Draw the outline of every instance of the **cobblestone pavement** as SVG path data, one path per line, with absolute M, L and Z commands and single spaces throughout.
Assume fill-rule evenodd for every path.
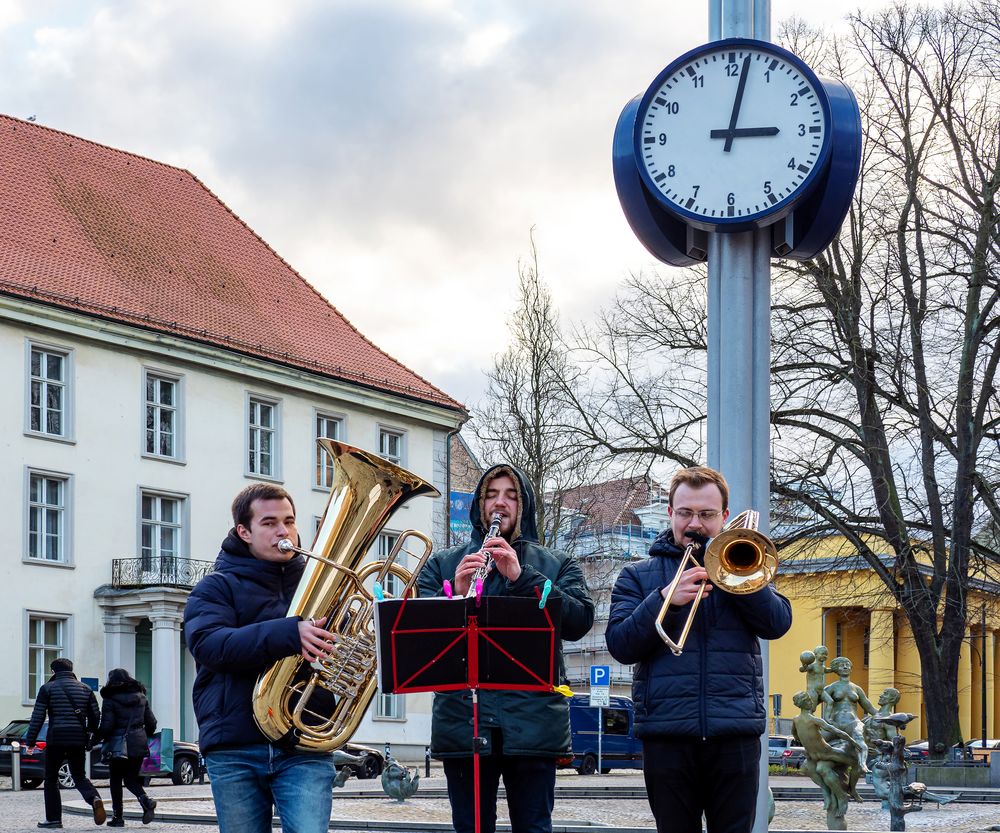
M 333 819 L 396 822 L 450 822 L 447 799 L 420 798 L 420 794 L 402 803 L 384 797 L 379 780 L 361 781 L 348 781 L 347 790 L 371 792 L 372 798 L 334 796 Z M 145 829 L 137 818 L 126 820 L 127 828 L 142 828 L 152 833 L 208 833 L 219 828 L 210 822 L 213 812 L 209 785 L 175 786 L 163 781 L 153 783 L 148 792 L 159 802 L 158 812 L 168 815 L 179 813 L 200 816 L 210 823 L 192 824 L 160 819 Z M 645 800 L 557 798 L 554 816 L 556 822 L 600 826 L 653 828 L 653 820 Z M 1000 805 L 975 805 L 956 802 L 941 808 L 932 805 L 919 813 L 911 813 L 906 818 L 907 831 L 953 831 L 957 833 L 979 833 L 1000 822 Z M 36 831 L 36 822 L 43 817 L 41 790 L 11 792 L 9 779 L 0 779 L 0 831 L 15 833 Z M 778 831 L 825 830 L 825 816 L 819 802 L 780 801 L 770 829 Z M 881 810 L 875 801 L 852 805 L 848 813 L 848 828 L 853 831 L 888 831 L 888 813 Z M 642 786 L 641 774 L 635 771 L 619 771 L 606 776 L 581 777 L 571 772 L 560 773 L 557 786 Z M 63 819 L 64 829 L 78 831 L 95 830 L 90 816 L 65 812 Z M 444 789 L 444 779 L 439 770 L 433 770 L 430 778 L 421 777 L 422 787 Z M 84 807 L 76 791 L 63 791 L 64 804 L 76 808 Z M 107 782 L 96 782 L 106 805 L 110 811 Z M 783 778 L 780 783 L 810 783 L 805 779 Z M 137 804 L 126 801 L 126 812 L 138 809 Z M 507 821 L 502 801 L 498 812 L 502 821 Z

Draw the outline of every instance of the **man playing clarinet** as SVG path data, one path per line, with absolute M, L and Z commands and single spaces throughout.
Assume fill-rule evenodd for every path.
M 418 576 L 420 595 L 442 595 L 447 585 L 456 595 L 468 595 L 484 571 L 482 594 L 535 597 L 551 579 L 549 598 L 561 598 L 563 640 L 574 641 L 584 637 L 594 622 L 594 605 L 580 566 L 569 554 L 539 545 L 533 491 L 523 472 L 513 466 L 501 465 L 490 468 L 479 481 L 470 510 L 473 533 L 469 543 L 434 553 Z M 556 758 L 570 753 L 571 745 L 568 699 L 554 692 L 483 690 L 479 692 L 479 733 L 485 742 L 480 754 L 480 832 L 495 832 L 498 785 L 502 777 L 506 792 L 512 833 L 550 833 L 554 797 Z M 472 731 L 471 691 L 435 693 L 433 708 L 431 748 L 433 757 L 443 760 L 454 827 L 457 833 L 476 831 Z M 499 515 L 498 535 L 487 537 L 487 523 Z M 565 681 L 565 668 L 560 651 L 559 668 L 561 681 Z

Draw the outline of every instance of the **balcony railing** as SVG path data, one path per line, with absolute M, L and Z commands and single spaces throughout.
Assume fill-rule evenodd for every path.
M 142 558 L 112 559 L 112 585 L 115 589 L 157 586 L 165 586 L 191 588 L 204 576 L 214 570 L 214 562 L 200 561 L 172 556 L 163 556 L 156 558 Z

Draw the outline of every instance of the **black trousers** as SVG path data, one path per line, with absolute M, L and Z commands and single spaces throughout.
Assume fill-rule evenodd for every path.
M 130 757 L 124 760 L 112 759 L 109 763 L 110 788 L 113 816 L 119 818 L 123 816 L 123 785 L 142 803 L 146 796 L 139 773 L 144 757 Z
M 506 793 L 512 833 L 551 833 L 555 780 L 555 759 L 525 756 L 513 756 L 496 753 L 480 757 L 480 833 L 495 833 L 497 797 L 499 782 L 502 776 Z M 446 776 L 453 823 L 456 833 L 475 833 L 474 764 L 472 758 L 444 759 L 444 771 Z
M 660 737 L 643 739 L 644 777 L 649 803 L 655 819 L 658 833 L 702 833 L 701 817 L 704 812 L 708 833 L 750 833 L 755 819 L 761 752 L 760 737 L 739 737 L 700 739 Z
M 92 804 L 98 793 L 85 773 L 85 755 L 89 753 L 81 746 L 59 746 L 50 744 L 45 747 L 44 780 L 44 797 L 46 821 L 61 821 L 62 808 L 58 778 L 58 771 L 64 761 L 68 762 L 70 771 L 76 786 L 82 797 L 88 804 Z

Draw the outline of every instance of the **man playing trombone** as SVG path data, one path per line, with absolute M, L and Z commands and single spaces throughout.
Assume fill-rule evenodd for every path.
M 606 636 L 609 653 L 622 664 L 634 664 L 633 689 L 637 734 L 643 742 L 644 777 L 649 801 L 659 833 L 700 833 L 703 812 L 709 833 L 750 833 L 755 815 L 761 754 L 760 739 L 766 727 L 763 669 L 758 639 L 777 639 L 791 626 L 791 604 L 766 581 L 754 592 L 716 592 L 702 563 L 704 541 L 718 537 L 729 515 L 729 489 L 722 474 L 708 467 L 697 466 L 678 471 L 669 487 L 670 529 L 660 534 L 651 546 L 648 559 L 626 566 L 615 581 Z M 692 607 L 698 607 L 686 641 L 682 639 L 670 650 L 656 627 L 675 638 L 683 631 Z M 698 560 L 678 575 L 686 550 L 691 544 Z M 657 621 L 673 584 L 673 593 L 661 622 Z

